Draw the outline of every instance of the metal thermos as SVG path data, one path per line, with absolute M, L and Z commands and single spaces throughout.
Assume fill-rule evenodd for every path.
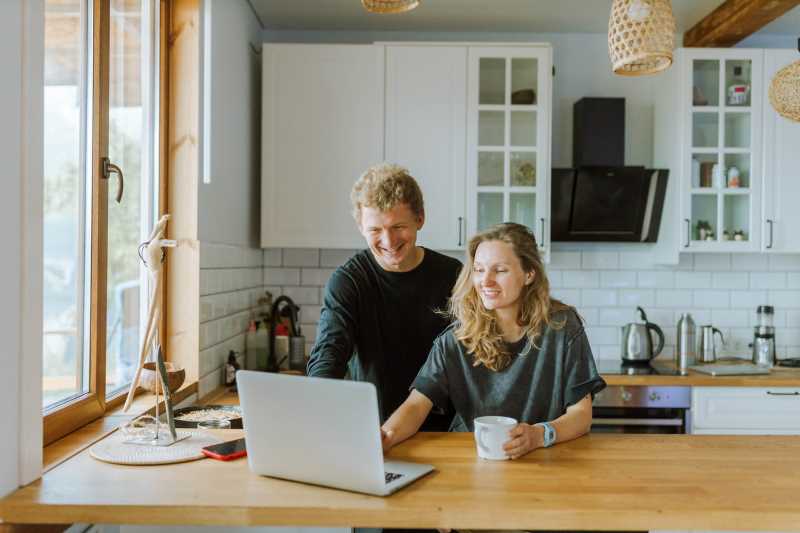
M 675 364 L 682 374 L 686 374 L 689 366 L 694 365 L 697 357 L 696 327 L 695 323 L 690 313 L 683 313 L 680 318 L 677 325 L 677 336 L 675 358 Z
M 306 366 L 305 353 L 305 336 L 300 335 L 296 335 L 289 338 L 289 368 L 292 370 L 305 370 Z

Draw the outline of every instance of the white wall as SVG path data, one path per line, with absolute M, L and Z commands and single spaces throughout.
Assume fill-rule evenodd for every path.
M 43 4 L 42 0 L 4 0 L 0 5 L 0 66 L 4 74 L 0 79 L 0 154 L 3 167 L 0 183 L 0 241 L 5 249 L 0 264 L 0 332 L 0 405 L 4 406 L 4 438 L 0 439 L 0 496 L 38 477 L 41 466 L 41 357 L 42 195 Z
M 199 237 L 200 241 L 258 247 L 259 240 L 260 172 L 260 57 L 251 48 L 251 42 L 260 53 L 261 26 L 246 0 L 205 0 L 204 9 L 203 37 L 204 41 L 203 130 L 201 149 L 203 153 L 203 174 L 199 188 Z

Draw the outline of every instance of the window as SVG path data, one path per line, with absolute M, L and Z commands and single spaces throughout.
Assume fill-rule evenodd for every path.
M 146 275 L 137 255 L 138 244 L 146 238 L 158 213 L 159 75 L 160 0 L 45 0 L 44 205 L 44 246 L 43 407 L 45 414 L 45 442 L 51 441 L 101 415 L 112 400 L 127 392 L 137 365 L 149 299 Z M 124 178 L 111 174 L 107 179 L 102 172 L 104 156 L 120 168 Z M 121 201 L 117 202 L 118 187 L 123 189 Z

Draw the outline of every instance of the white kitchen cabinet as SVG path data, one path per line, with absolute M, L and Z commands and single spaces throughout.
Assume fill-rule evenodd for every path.
M 800 123 L 782 117 L 772 108 L 765 90 L 763 99 L 764 121 L 764 209 L 762 229 L 762 249 L 769 252 L 784 253 L 800 253 L 800 209 L 796 208 L 800 194 Z M 764 78 L 767 86 L 780 69 L 798 60 L 797 50 L 765 50 Z
M 552 74 L 552 48 L 548 45 L 469 47 L 468 64 L 467 137 L 467 226 L 469 235 L 500 222 L 511 221 L 526 225 L 533 231 L 545 260 L 549 260 L 550 240 L 550 181 Z
M 800 388 L 777 387 L 773 388 L 741 387 L 693 387 L 691 404 L 692 434 L 785 434 L 800 435 Z
M 261 244 L 265 247 L 357 248 L 364 245 L 352 217 L 349 196 L 352 185 L 366 168 L 384 160 L 384 47 L 377 45 L 351 45 L 265 44 L 263 48 L 262 117 L 262 137 Z
M 386 123 L 385 132 L 386 160 L 406 167 L 419 183 L 424 195 L 426 210 L 426 221 L 417 241 L 428 248 L 449 250 L 462 249 L 466 238 L 464 185 L 466 132 L 467 50 L 465 46 L 425 45 L 413 43 L 386 46 Z
M 681 121 L 681 202 L 682 246 L 685 251 L 713 252 L 758 251 L 760 247 L 760 216 L 762 181 L 762 144 L 763 51 L 742 49 L 682 49 L 678 52 L 681 75 L 678 88 L 681 107 L 678 116 Z M 734 240 L 737 233 L 741 235 L 741 240 Z

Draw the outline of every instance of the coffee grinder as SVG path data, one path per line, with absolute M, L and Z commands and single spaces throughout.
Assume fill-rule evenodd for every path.
M 752 359 L 753 363 L 761 366 L 772 367 L 775 363 L 776 358 L 774 316 L 774 306 L 761 305 L 757 307 L 757 323 L 754 329 L 754 337 L 752 347 Z

